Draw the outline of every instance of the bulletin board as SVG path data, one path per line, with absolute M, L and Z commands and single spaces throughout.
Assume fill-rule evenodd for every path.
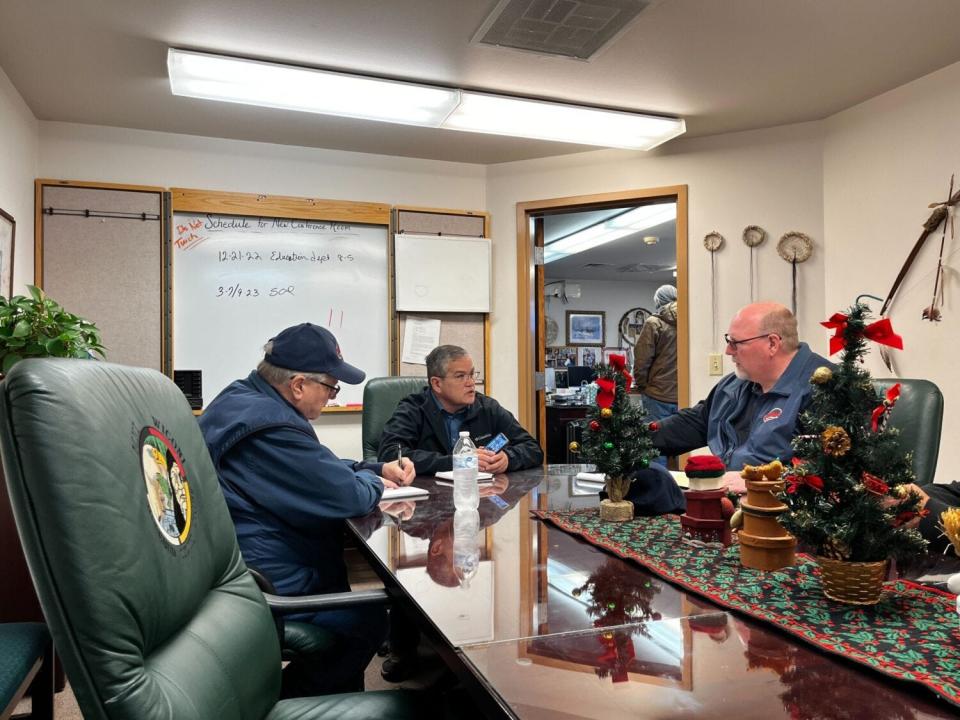
M 404 312 L 398 310 L 396 317 L 394 365 L 399 375 L 416 376 L 425 374 L 425 365 L 402 363 L 404 333 L 407 317 L 437 319 L 441 321 L 440 344 L 452 344 L 461 346 L 470 354 L 481 377 L 478 383 L 478 390 L 489 395 L 491 388 L 489 346 L 490 348 L 490 326 L 489 313 L 479 312 L 454 313 L 435 311 Z M 461 239 L 489 238 L 490 217 L 488 213 L 464 210 L 412 207 L 401 206 L 394 209 L 394 232 L 398 234 L 434 235 L 448 237 L 453 242 Z
M 165 262 L 163 188 L 41 179 L 35 181 L 35 260 L 34 283 L 69 311 L 94 323 L 100 331 L 107 361 L 164 371 L 165 339 L 168 319 L 164 300 Z

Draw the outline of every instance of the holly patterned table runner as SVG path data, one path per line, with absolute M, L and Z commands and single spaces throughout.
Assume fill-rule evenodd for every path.
M 798 553 L 796 565 L 779 571 L 763 572 L 742 567 L 737 545 L 724 548 L 692 546 L 681 541 L 681 529 L 677 516 L 645 517 L 622 523 L 603 522 L 595 509 L 534 513 L 540 518 L 621 557 L 632 559 L 665 579 L 718 604 L 769 623 L 817 647 L 855 661 L 893 677 L 923 684 L 956 705 L 960 705 L 960 634 L 955 595 L 904 580 L 885 583 L 884 597 L 876 606 L 862 607 L 841 604 L 827 599 L 822 592 L 818 565 L 810 556 Z

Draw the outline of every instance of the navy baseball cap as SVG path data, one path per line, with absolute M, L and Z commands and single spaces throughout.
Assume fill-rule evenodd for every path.
M 270 341 L 274 344 L 271 352 L 265 355 L 265 360 L 275 366 L 294 371 L 314 373 L 326 373 L 343 382 L 350 384 L 360 384 L 365 378 L 365 372 L 347 363 L 343 360 L 340 348 L 334 335 L 326 329 L 309 323 L 303 323 L 285 329 Z

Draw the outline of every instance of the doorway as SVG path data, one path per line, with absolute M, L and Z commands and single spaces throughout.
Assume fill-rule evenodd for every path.
M 534 429 L 551 463 L 564 458 L 566 438 L 547 428 L 547 385 L 549 365 L 574 365 L 578 380 L 591 359 L 598 362 L 617 349 L 632 353 L 632 344 L 651 303 L 645 286 L 675 282 L 677 290 L 677 365 L 678 403 L 681 408 L 689 405 L 687 238 L 687 186 L 670 186 L 657 188 L 523 202 L 517 204 L 518 255 L 518 418 L 526 427 Z M 623 294 L 631 296 L 612 301 L 601 283 L 639 281 L 638 286 L 623 284 Z M 669 238 L 659 247 L 662 235 L 674 235 L 675 258 L 666 254 Z M 576 398 L 576 384 L 563 395 Z M 554 416 L 571 414 L 571 409 L 551 412 Z M 558 373 L 552 372 L 549 378 L 555 388 Z M 569 372 L 561 379 L 569 385 Z M 597 308 L 588 307 L 592 296 Z

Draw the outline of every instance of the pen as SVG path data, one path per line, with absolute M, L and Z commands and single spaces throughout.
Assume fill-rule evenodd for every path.
M 402 446 L 399 442 L 398 445 L 398 464 L 400 469 L 403 470 L 404 468 L 402 454 Z

